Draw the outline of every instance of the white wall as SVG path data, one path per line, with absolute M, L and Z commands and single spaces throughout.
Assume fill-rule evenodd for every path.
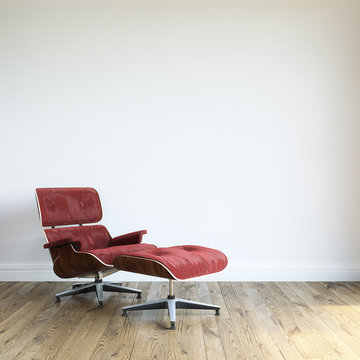
M 146 241 L 162 246 L 197 244 L 222 249 L 229 257 L 229 268 L 216 276 L 203 279 L 256 280 L 360 280 L 360 2 L 356 0 L 237 1 L 233 0 L 145 0 L 133 1 L 45 0 L 23 1 L 0 0 L 0 136 L 1 176 L 0 199 L 0 280 L 53 279 L 49 254 L 42 247 L 43 240 L 34 199 L 34 187 L 58 186 L 94 186 L 102 197 L 104 221 L 112 236 L 146 227 L 149 231 Z M 124 279 L 148 279 L 123 273 L 115 276 Z

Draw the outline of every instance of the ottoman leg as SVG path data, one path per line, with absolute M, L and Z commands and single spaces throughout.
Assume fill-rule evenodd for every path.
M 176 320 L 176 315 L 177 299 L 167 299 L 167 304 L 170 321 L 170 330 L 175 330 L 176 328 L 175 324 Z
M 139 304 L 135 305 L 127 306 L 122 308 L 123 311 L 122 316 L 127 316 L 127 312 L 129 311 L 142 310 L 149 310 L 166 309 L 167 307 L 167 299 L 163 299 L 165 300 L 158 300 L 146 303 Z
M 183 299 L 177 299 L 176 306 L 177 308 L 182 309 L 197 309 L 210 310 L 214 310 L 216 311 L 216 315 L 219 315 L 220 307 L 215 305 L 197 302 Z
M 103 306 L 103 285 L 101 281 L 96 281 L 95 283 L 96 291 L 96 295 L 99 303 L 99 307 L 102 308 Z

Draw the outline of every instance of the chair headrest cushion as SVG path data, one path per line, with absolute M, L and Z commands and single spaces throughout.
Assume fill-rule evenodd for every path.
M 36 191 L 37 199 L 41 221 L 43 226 L 51 226 L 70 225 L 90 223 L 94 223 L 100 221 L 102 217 L 102 211 L 99 196 L 96 190 L 92 188 L 38 188 Z

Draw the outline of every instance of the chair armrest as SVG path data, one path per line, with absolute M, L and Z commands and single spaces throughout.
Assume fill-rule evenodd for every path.
M 140 230 L 142 231 L 138 231 L 130 233 L 115 237 L 110 240 L 110 246 L 127 245 L 132 244 L 136 244 L 141 243 L 143 235 L 147 234 L 147 230 Z
M 47 248 L 51 249 L 50 248 L 60 247 L 69 244 L 73 244 L 79 246 L 81 245 L 79 241 L 74 241 L 70 238 L 66 238 L 44 244 L 44 246 L 42 246 L 46 249 Z

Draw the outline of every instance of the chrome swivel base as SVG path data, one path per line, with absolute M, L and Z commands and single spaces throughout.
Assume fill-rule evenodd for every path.
M 108 282 L 103 282 L 101 277 L 96 277 L 94 283 L 76 284 L 72 285 L 73 289 L 56 294 L 56 302 L 60 302 L 61 300 L 60 298 L 65 296 L 74 295 L 91 292 L 96 292 L 97 298 L 99 303 L 99 307 L 103 307 L 103 291 L 113 292 L 132 293 L 137 294 L 137 298 L 141 300 L 141 290 L 125 287 L 120 284 L 116 284 Z
M 214 310 L 216 311 L 216 315 L 220 315 L 220 307 L 215 305 L 202 303 L 183 299 L 176 298 L 173 293 L 173 280 L 170 280 L 170 289 L 168 297 L 165 299 L 124 307 L 122 309 L 123 311 L 122 316 L 127 316 L 127 311 L 142 310 L 169 309 L 168 310 L 170 321 L 170 330 L 176 330 L 175 322 L 176 324 L 176 309 L 195 309 Z

